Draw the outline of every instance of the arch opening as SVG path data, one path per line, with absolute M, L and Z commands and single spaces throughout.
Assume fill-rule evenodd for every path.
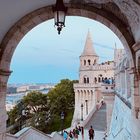
M 0 60 L 0 66 L 1 70 L 6 71 L 10 71 L 10 67 L 11 59 L 19 41 L 23 38 L 25 34 L 31 30 L 32 28 L 41 23 L 48 20 L 53 18 L 52 6 L 48 6 L 39 9 L 31 13 L 30 13 L 21 19 L 16 23 L 11 28 L 7 33 L 2 41 L 1 46 L 0 55 L 1 53 Z M 125 48 L 127 53 L 130 57 L 131 67 L 135 66 L 134 65 L 132 54 L 133 53 L 131 48 L 132 46 L 135 42 L 133 38 L 132 33 L 127 30 L 125 24 L 119 20 L 116 16 L 111 13 L 111 17 L 109 17 L 105 14 L 102 13 L 108 13 L 105 11 L 101 11 L 101 10 L 94 7 L 86 6 L 86 7 L 74 5 L 71 4 L 66 6 L 68 6 L 68 16 L 80 16 L 85 17 L 96 20 L 100 22 L 112 30 L 118 37 L 122 42 Z M 112 20 L 115 18 L 115 21 Z

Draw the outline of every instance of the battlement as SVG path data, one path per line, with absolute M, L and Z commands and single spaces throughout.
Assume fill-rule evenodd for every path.
M 95 71 L 98 70 L 96 71 L 101 70 L 113 70 L 114 68 L 114 62 L 106 63 L 107 62 L 99 64 L 94 65 L 84 66 L 80 66 L 80 70 L 91 70 Z

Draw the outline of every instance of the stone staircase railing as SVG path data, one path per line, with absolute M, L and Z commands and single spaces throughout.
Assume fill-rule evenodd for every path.
M 82 122 L 82 126 L 85 127 L 86 125 L 91 119 L 94 113 L 100 109 L 102 105 L 102 99 L 100 102 L 96 104 L 96 105 L 89 114 L 86 119 Z
M 50 135 L 44 133 L 32 127 L 26 127 L 14 135 L 10 134 L 7 133 L 6 136 L 6 140 L 63 140 L 63 138 L 59 133 L 55 132 Z
M 96 107 L 96 105 L 89 114 L 86 119 L 82 122 L 82 126 L 85 127 L 85 126 L 90 120 L 93 115 L 96 111 L 97 110 Z

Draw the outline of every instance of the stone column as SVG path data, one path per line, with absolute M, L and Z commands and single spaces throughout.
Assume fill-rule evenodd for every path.
M 135 73 L 136 74 L 132 74 L 131 77 L 131 81 L 132 81 L 132 76 L 133 78 L 133 83 L 131 82 L 131 86 L 132 100 L 132 139 L 137 140 L 139 140 L 140 132 L 140 97 L 139 88 L 139 84 L 140 76 L 139 76 Z
M 135 53 L 135 66 L 132 70 L 130 77 L 131 86 L 129 87 L 131 87 L 132 101 L 132 140 L 139 140 L 140 138 L 140 83 L 139 85 L 140 81 L 140 77 L 139 64 L 138 59 L 140 56 L 140 42 L 137 43 L 132 46 L 132 47 Z
M 5 137 L 6 131 L 6 121 L 8 118 L 6 111 L 6 105 L 5 107 L 6 97 L 7 87 L 7 83 L 10 73 L 11 72 L 7 71 L 0 70 L 0 140 L 4 140 L 7 138 Z

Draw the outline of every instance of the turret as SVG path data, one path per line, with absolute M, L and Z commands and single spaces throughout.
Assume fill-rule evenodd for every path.
M 90 32 L 88 30 L 88 32 L 85 45 L 83 52 L 80 57 L 81 67 L 90 66 L 97 64 L 99 59 L 99 56 L 97 55 L 93 46 L 93 44 Z

